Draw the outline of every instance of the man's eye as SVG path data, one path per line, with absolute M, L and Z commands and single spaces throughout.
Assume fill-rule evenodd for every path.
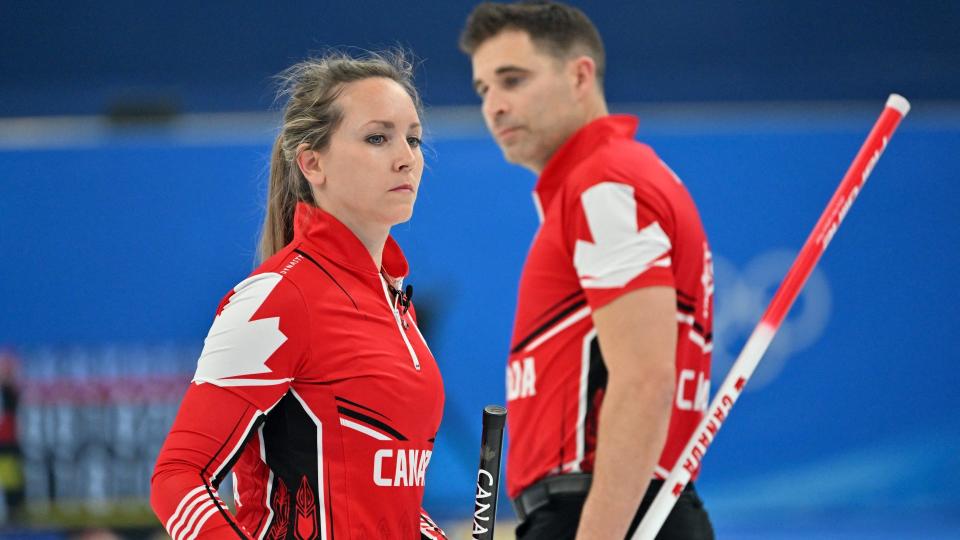
M 511 88 L 517 86 L 521 81 L 522 83 L 522 78 L 518 76 L 511 76 L 503 78 L 503 86 L 506 88 Z
M 374 134 L 376 135 L 371 135 L 366 138 L 366 141 L 372 144 L 376 145 L 380 145 L 386 142 L 386 137 L 381 134 Z
M 406 138 L 409 145 L 413 148 L 421 147 L 422 141 L 419 137 L 411 136 Z

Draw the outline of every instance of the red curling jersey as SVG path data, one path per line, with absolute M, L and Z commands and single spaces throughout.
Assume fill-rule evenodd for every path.
M 418 329 L 414 309 L 406 310 L 387 286 L 399 289 L 408 264 L 396 243 L 389 237 L 383 252 L 383 275 L 375 266 L 367 250 L 345 225 L 320 209 L 301 203 L 296 208 L 294 241 L 264 263 L 222 300 L 204 345 L 196 372 L 156 463 L 150 503 L 173 540 L 202 538 L 313 539 L 380 539 L 443 538 L 441 532 L 421 510 L 425 474 L 442 414 L 444 397 L 439 369 Z M 223 503 L 215 490 L 231 469 L 234 475 L 236 516 Z
M 507 372 L 508 427 L 509 441 L 507 472 L 508 492 L 512 498 L 547 475 L 593 471 L 599 413 L 608 377 L 590 313 L 629 291 L 650 286 L 673 286 L 677 296 L 676 393 L 666 442 L 654 476 L 665 478 L 705 412 L 709 392 L 713 280 L 711 254 L 695 204 L 681 182 L 650 148 L 633 140 L 638 121 L 633 117 L 613 115 L 598 119 L 581 128 L 557 150 L 540 176 L 533 195 L 541 220 L 521 275 L 516 316 Z

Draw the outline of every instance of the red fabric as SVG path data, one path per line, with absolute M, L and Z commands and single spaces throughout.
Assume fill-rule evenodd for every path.
M 521 277 L 511 352 L 508 361 L 508 434 L 507 487 L 511 498 L 546 475 L 593 470 L 597 424 L 606 381 L 590 313 L 630 291 L 649 286 L 670 286 L 677 291 L 678 342 L 676 356 L 678 395 L 672 414 L 666 443 L 657 470 L 670 470 L 702 416 L 709 382 L 712 321 L 712 264 L 707 241 L 696 207 L 684 186 L 650 148 L 633 140 L 638 120 L 628 116 L 608 116 L 584 126 L 557 151 L 539 178 L 534 195 L 544 219 L 530 249 Z
M 151 504 L 173 539 L 253 536 L 267 538 L 416 538 L 420 535 L 423 479 L 442 414 L 444 396 L 438 367 L 416 326 L 413 310 L 400 314 L 367 250 L 343 224 L 319 209 L 300 204 L 297 209 L 294 242 L 266 262 L 224 298 L 173 426 L 159 455 L 153 479 Z M 398 290 L 408 267 L 402 253 L 391 238 L 384 249 L 383 270 Z M 217 485 L 232 467 L 236 484 L 237 514 L 232 516 L 216 495 Z

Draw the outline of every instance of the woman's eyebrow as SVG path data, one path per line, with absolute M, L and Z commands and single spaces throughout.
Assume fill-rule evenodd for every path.
M 391 129 L 395 128 L 395 123 L 391 121 L 381 120 L 371 120 L 364 124 L 364 126 L 371 124 L 377 124 L 381 125 L 386 129 Z M 409 128 L 418 128 L 422 125 L 418 122 L 414 122 L 409 125 Z

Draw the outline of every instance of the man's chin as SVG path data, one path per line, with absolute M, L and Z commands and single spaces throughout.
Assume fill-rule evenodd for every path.
M 504 159 L 509 163 L 523 166 L 526 161 L 524 156 L 516 146 L 500 146 Z

